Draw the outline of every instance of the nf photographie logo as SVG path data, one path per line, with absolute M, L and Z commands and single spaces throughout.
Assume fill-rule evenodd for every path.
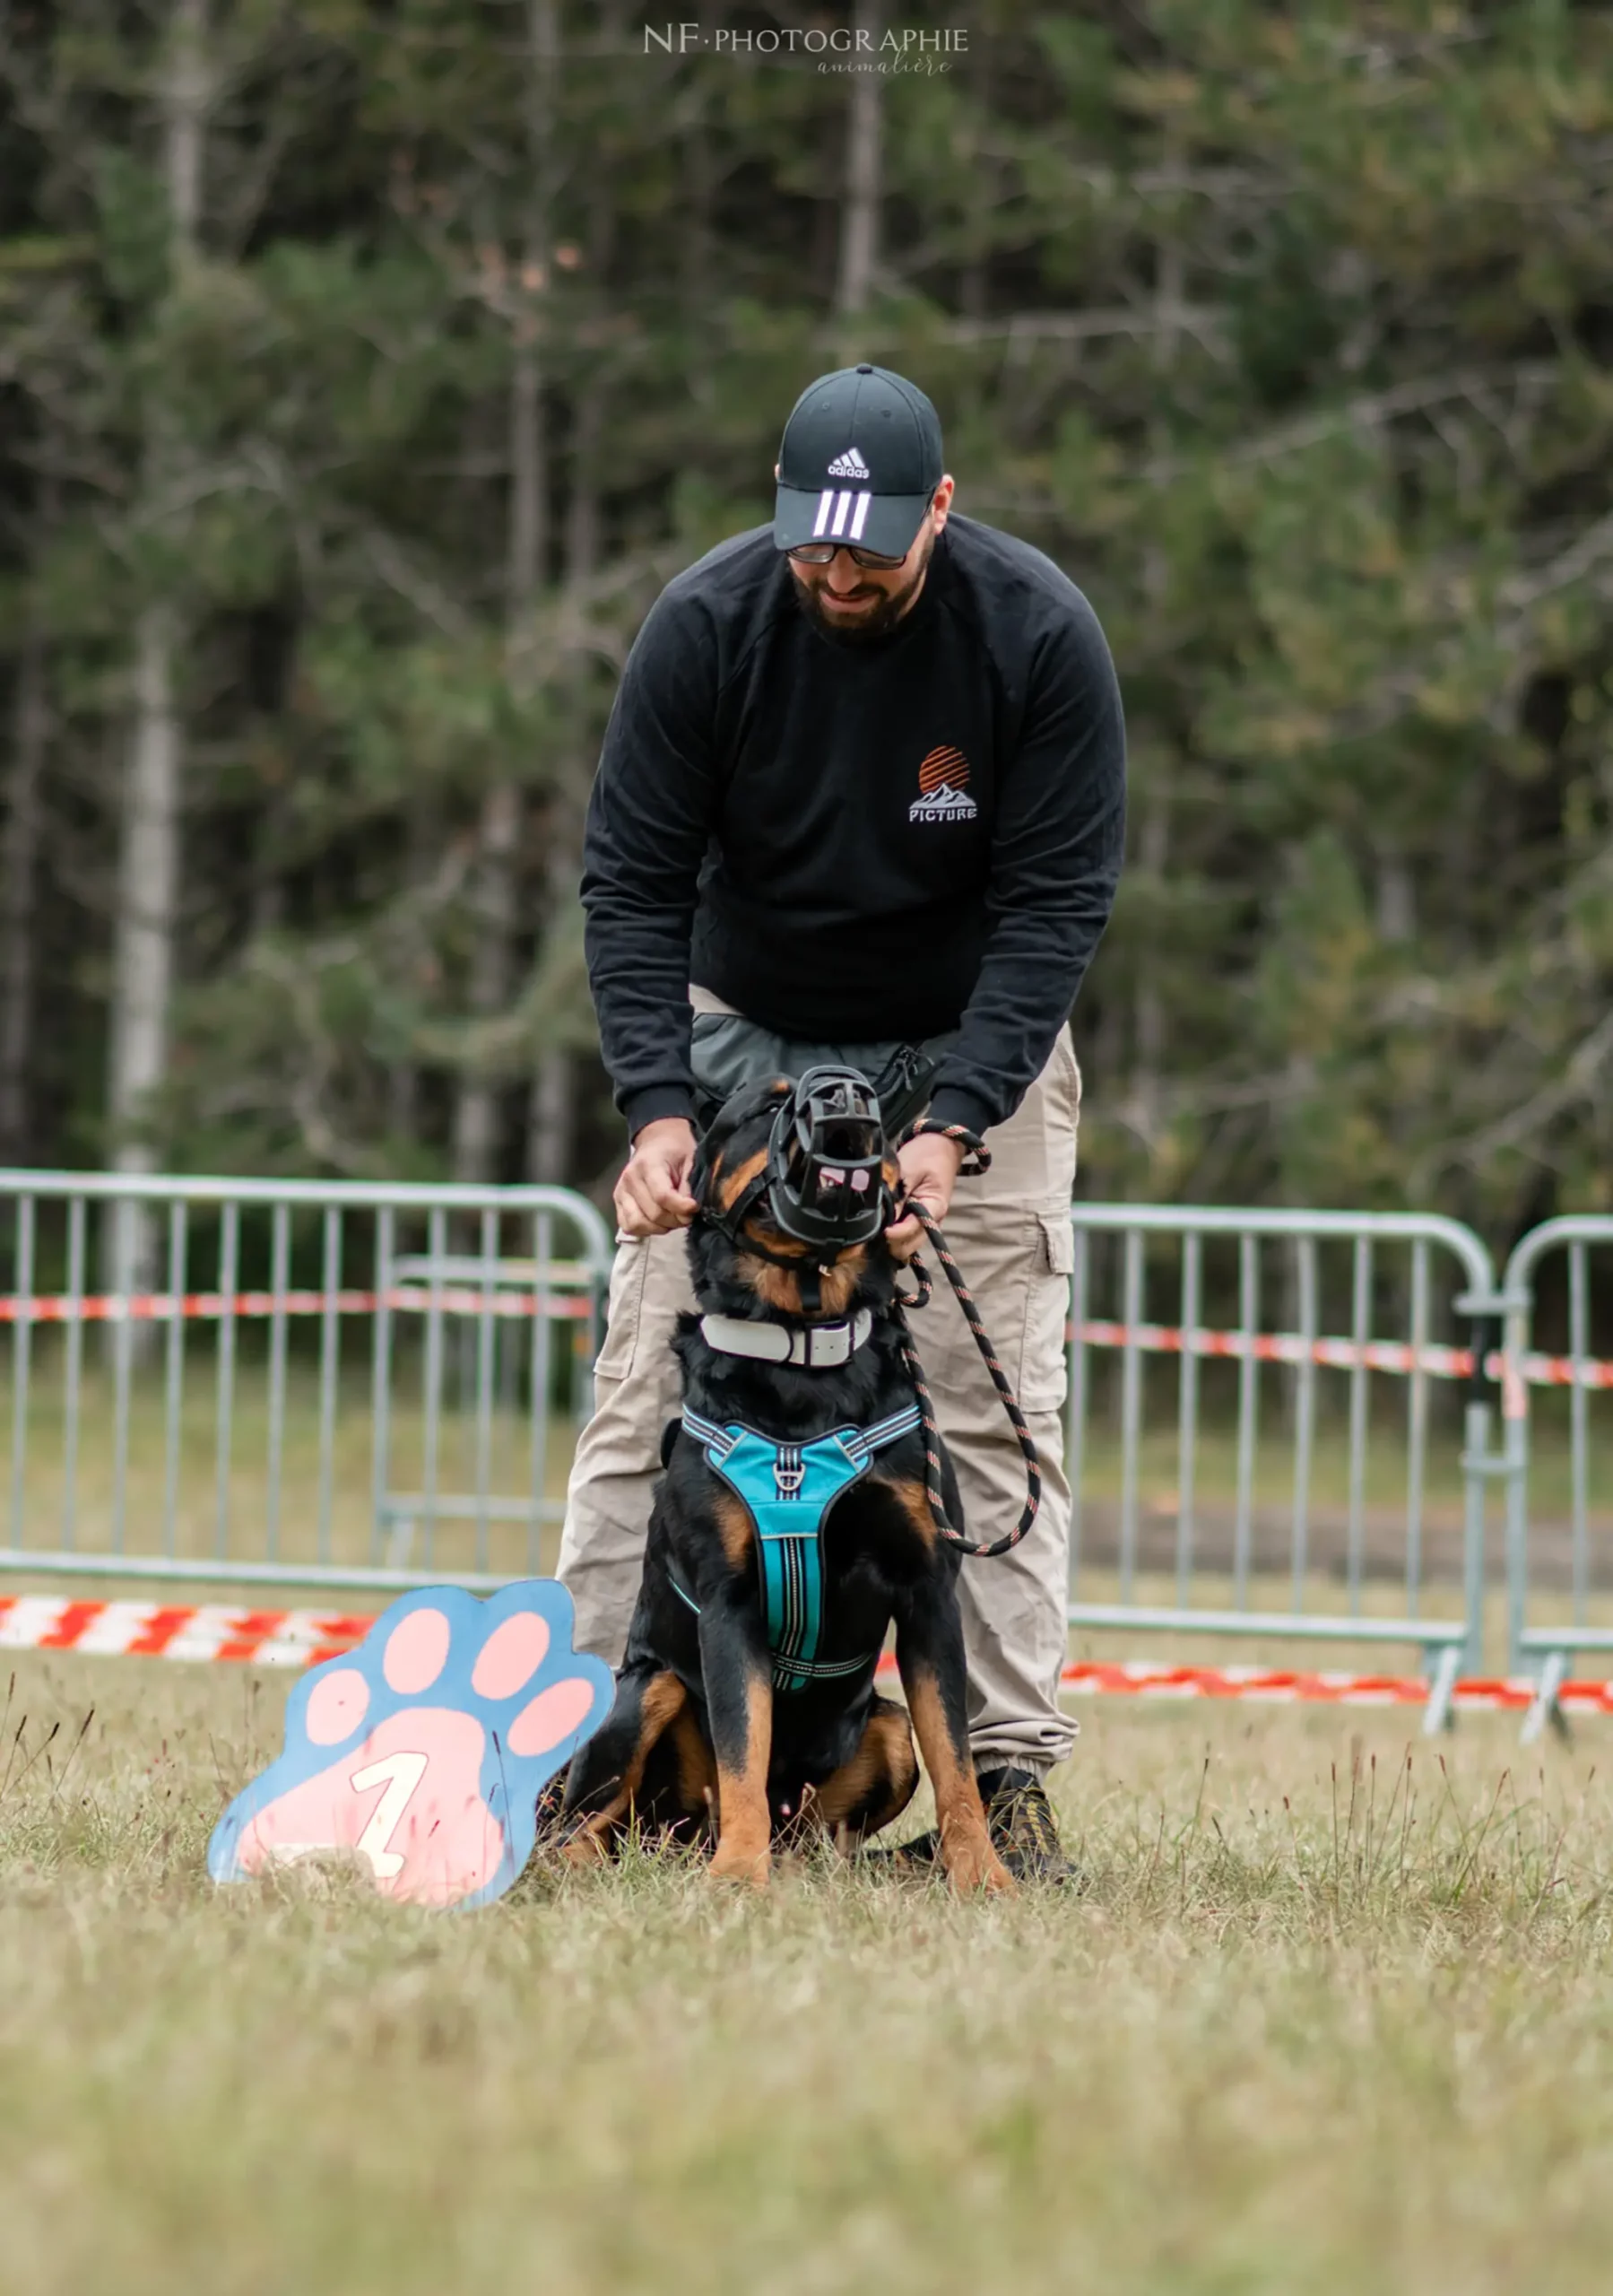
M 643 52 L 682 56 L 705 51 L 715 55 L 820 58 L 820 67 L 885 71 L 946 71 L 950 60 L 967 54 L 968 29 L 915 30 L 782 25 L 752 30 L 726 26 L 707 29 L 698 19 L 642 25 Z
M 970 771 L 966 759 L 956 747 L 944 745 L 932 750 L 922 761 L 918 770 L 919 796 L 908 809 L 911 822 L 935 822 L 976 819 L 979 808 L 966 791 Z

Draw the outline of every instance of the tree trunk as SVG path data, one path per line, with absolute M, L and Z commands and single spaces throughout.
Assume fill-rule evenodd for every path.
M 431 874 L 434 860 L 438 857 L 443 831 L 436 795 L 418 783 L 409 796 L 406 813 L 407 845 L 404 882 L 410 889 L 421 887 Z M 386 1074 L 386 1103 L 387 1129 L 391 1139 L 415 1147 L 421 1126 L 421 1071 L 412 1053 L 407 1048 L 387 1064 Z M 428 955 L 423 933 L 416 923 L 400 955 L 406 973 L 413 972 Z
M 1378 856 L 1376 894 L 1377 929 L 1381 939 L 1389 944 L 1403 944 L 1415 939 L 1417 926 L 1415 883 L 1409 863 L 1402 852 L 1381 848 Z
M 111 1054 L 110 1099 L 117 1169 L 134 1173 L 152 1169 L 148 1147 L 126 1136 L 147 1094 L 162 1079 L 166 1060 L 173 968 L 181 736 L 173 705 L 172 671 L 177 636 L 175 610 L 164 601 L 145 605 L 135 624 L 134 726 L 126 783 L 114 956 L 114 1024 Z
M 569 667 L 571 740 L 556 778 L 546 820 L 545 890 L 549 929 L 575 898 L 580 863 L 581 823 L 592 761 L 577 752 L 586 714 L 582 685 L 586 665 L 576 660 Z M 606 403 L 602 390 L 580 392 L 573 410 L 570 480 L 564 540 L 566 583 L 572 588 L 585 583 L 597 570 L 603 547 L 600 465 L 606 425 Z M 577 1065 L 569 1047 L 551 1042 L 538 1052 L 528 1103 L 526 1170 L 533 1182 L 563 1185 L 571 1175 L 577 1124 Z M 613 213 L 608 181 L 598 170 L 593 178 L 586 257 L 594 293 L 603 299 L 611 259 Z M 695 161 L 697 197 L 690 230 L 685 238 L 684 293 L 698 291 L 698 266 L 709 228 L 710 174 L 704 152 Z M 620 0 L 610 0 L 603 13 L 609 39 L 616 39 L 625 16 Z M 690 385 L 698 396 L 709 387 L 698 370 Z M 685 138 L 685 160 L 689 161 L 689 138 Z
M 527 687 L 528 616 L 543 579 L 548 550 L 549 460 L 543 407 L 540 299 L 549 291 L 554 134 L 560 41 L 557 0 L 528 0 L 528 159 L 533 189 L 526 221 L 521 281 L 522 300 L 515 318 L 509 408 L 510 494 L 506 596 L 507 674 L 518 691 Z M 514 782 L 499 782 L 488 791 L 482 809 L 469 1005 L 474 1016 L 485 1018 L 505 1006 L 512 987 L 520 818 L 519 793 Z M 486 1182 L 493 1178 L 498 1141 L 498 1093 L 490 1081 L 467 1073 L 459 1082 L 454 1124 L 454 1177 L 463 1182 Z
M 30 608 L 18 661 L 13 720 L 13 743 L 4 842 L 0 853 L 0 1161 L 10 1164 L 34 1163 L 39 1153 L 32 1140 L 30 1095 L 34 978 L 33 951 L 37 874 L 42 820 L 41 788 L 49 725 L 45 640 L 37 609 Z
M 137 1174 L 152 1168 L 152 1149 L 133 1134 L 142 1112 L 166 1072 L 177 937 L 183 729 L 175 704 L 175 667 L 185 641 L 179 609 L 173 598 L 157 596 L 143 604 L 134 622 L 132 721 L 122 813 L 109 1054 L 108 1110 L 113 1161 L 117 1170 Z M 182 274 L 195 257 L 201 205 L 205 125 L 210 90 L 206 55 L 206 0 L 175 0 L 160 93 L 171 274 Z M 171 484 L 186 447 L 173 433 L 160 378 L 147 401 L 143 484 L 149 500 Z M 148 1288 L 152 1275 L 154 1231 L 150 1215 L 129 1206 L 115 1223 L 113 1285 Z
M 1162 1074 L 1166 1047 L 1165 1006 L 1156 975 L 1145 952 L 1140 967 L 1134 1009 L 1134 1063 L 1132 1098 L 1134 1124 L 1151 1154 L 1158 1146 L 1161 1118 Z M 1145 810 L 1139 842 L 1138 860 L 1157 905 L 1167 863 L 1169 842 L 1169 792 L 1164 787 L 1155 791 Z
M 476 1018 L 487 1018 L 500 1012 L 508 1001 L 516 909 L 515 862 L 520 831 L 520 807 L 516 787 L 505 781 L 490 789 L 483 805 L 480 831 L 480 859 L 475 902 L 475 937 L 469 987 L 470 1010 Z M 462 1077 L 455 1108 L 453 1161 L 455 1179 L 466 1183 L 487 1183 L 496 1178 L 499 1142 L 499 1093 L 493 1082 L 469 1073 Z
M 551 1043 L 538 1053 L 530 1100 L 527 1153 L 528 1175 L 533 1181 L 562 1185 L 569 1175 L 577 1126 L 577 1066 L 569 1048 Z M 598 395 L 591 395 L 577 409 L 574 442 L 574 463 L 566 534 L 568 580 L 572 586 L 585 581 L 596 568 L 602 533 L 596 457 L 603 431 L 603 413 Z M 580 864 L 580 822 L 587 775 L 585 761 L 574 755 L 560 770 L 548 812 L 545 876 L 548 916 L 551 923 L 574 896 Z M 570 721 L 580 730 L 583 716 L 582 700 L 575 690 Z
M 135 630 L 134 726 L 124 794 L 121 851 L 114 946 L 114 986 L 108 1101 L 115 1170 L 134 1175 L 153 1170 L 152 1148 L 133 1130 L 166 1068 L 175 945 L 181 737 L 172 700 L 172 672 L 177 639 L 177 614 L 166 601 L 153 601 L 141 612 Z M 144 1206 L 126 1203 L 109 1206 L 107 1287 L 114 1292 L 150 1291 L 156 1280 L 157 1239 L 154 1219 Z M 134 1335 L 146 1346 L 153 1326 L 118 1326 L 114 1335 Z
M 529 1173 L 533 1182 L 563 1185 L 568 1177 L 576 1133 L 576 1064 L 569 1048 L 552 1045 L 539 1054 L 533 1087 L 529 1141 Z
M 976 148 L 969 156 L 970 243 L 962 270 L 959 286 L 959 307 L 964 318 L 978 324 L 987 317 L 990 291 L 991 214 L 999 199 L 996 163 L 984 149 Z M 984 143 L 994 115 L 996 90 L 993 62 L 997 48 L 997 31 L 989 9 L 983 12 L 984 52 L 975 78 L 973 117 Z
M 686 314 L 704 309 L 717 258 L 713 227 L 715 174 L 712 126 L 708 109 L 704 102 L 686 126 L 681 140 L 682 197 L 681 203 L 682 225 L 679 239 L 681 302 Z M 711 330 L 696 325 L 688 333 L 688 387 L 697 404 L 708 406 L 712 404 L 715 343 Z
M 879 253 L 882 125 L 880 76 L 870 69 L 852 74 L 848 112 L 846 174 L 836 305 L 838 317 L 854 320 L 866 311 L 872 295 Z M 871 52 L 879 37 L 878 14 L 872 0 L 856 0 L 854 17 L 856 32 L 869 35 Z
M 1131 1098 L 1135 1126 L 1152 1157 L 1159 1144 L 1166 1035 L 1165 1005 L 1152 946 L 1140 952 L 1134 1012 L 1134 1061 Z M 1163 744 L 1153 763 L 1139 842 L 1139 860 L 1158 905 L 1168 861 L 1172 788 Z M 1160 251 L 1157 281 L 1157 306 L 1162 323 L 1156 339 L 1154 364 L 1162 376 L 1173 366 L 1178 351 L 1175 329 L 1165 322 L 1166 313 L 1180 308 L 1184 289 L 1184 265 L 1179 245 L 1168 241 Z M 1158 632 L 1165 611 L 1169 572 L 1165 552 L 1156 544 L 1145 550 L 1142 578 L 1150 630 Z M 1166 439 L 1166 424 L 1157 416 L 1150 429 L 1155 458 L 1162 460 Z
M 518 650 L 525 637 L 525 620 L 542 579 L 548 544 L 548 461 L 536 314 L 524 310 L 517 324 L 532 333 L 516 340 L 513 361 L 509 416 L 510 504 L 506 589 L 507 619 L 510 641 Z

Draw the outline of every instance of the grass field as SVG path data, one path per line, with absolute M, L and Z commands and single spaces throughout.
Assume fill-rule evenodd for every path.
M 220 1801 L 277 1747 L 284 1680 L 113 1660 L 19 1658 L 0 1784 L 0 2289 L 43 2296 L 205 2290 L 212 2296 L 560 2292 L 1172 2292 L 1601 2291 L 1613 2249 L 1613 1838 L 1597 1732 L 1519 1770 L 1511 1725 L 1467 1721 L 1442 1752 L 1407 1744 L 1405 1718 L 1249 1709 L 1084 1707 L 1084 1737 L 1057 1790 L 1090 1886 L 980 1905 L 823 1862 L 787 1867 L 765 1902 L 715 1892 L 688 1866 L 646 1857 L 602 1877 L 533 1874 L 489 1913 L 436 1918 L 384 1908 L 344 1875 L 299 1874 L 215 1895 L 201 1866 Z

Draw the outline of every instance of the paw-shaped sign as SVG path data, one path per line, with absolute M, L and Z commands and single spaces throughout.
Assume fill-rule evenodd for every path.
M 210 1841 L 207 1868 L 215 1882 L 239 1881 L 273 1866 L 340 1849 L 357 1854 L 382 1895 L 438 1909 L 481 1907 L 502 1894 L 520 1874 L 534 1845 L 537 1796 L 550 1778 L 606 1719 L 614 1700 L 613 1674 L 601 1660 L 572 1650 L 572 1600 L 558 1581 L 530 1580 L 511 1585 L 484 1603 L 447 1587 L 409 1595 L 387 1609 L 354 1649 L 311 1669 L 288 1700 L 284 1752 L 227 1808 Z

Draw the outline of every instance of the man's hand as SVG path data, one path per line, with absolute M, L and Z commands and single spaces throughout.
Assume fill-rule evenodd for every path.
M 668 1118 L 647 1123 L 635 1136 L 630 1157 L 612 1193 L 620 1232 L 633 1239 L 688 1226 L 698 1208 L 695 1198 L 688 1192 L 688 1181 L 697 1149 L 693 1127 L 686 1118 Z
M 938 1133 L 921 1134 L 899 1149 L 898 1160 L 908 1200 L 920 1200 L 936 1222 L 944 1222 L 965 1153 L 963 1145 Z M 895 1256 L 903 1262 L 911 1258 L 924 1240 L 924 1231 L 916 1217 L 903 1216 L 886 1231 L 887 1240 Z

